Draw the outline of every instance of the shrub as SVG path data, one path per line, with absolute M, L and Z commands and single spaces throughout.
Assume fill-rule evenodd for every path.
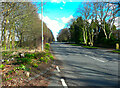
M 30 54 L 31 53 L 27 53 L 26 52 L 25 57 L 30 58 L 34 58 L 35 56 L 35 54 L 34 53 Z
M 50 49 L 50 47 L 49 43 L 46 43 L 45 45 L 45 49 L 48 50 Z
M 22 64 L 20 65 L 22 66 L 14 67 L 13 71 L 16 72 L 17 70 L 15 69 L 21 70 L 30 71 L 31 70 L 30 66 L 29 68 L 26 68 L 26 66 Z
M 47 63 L 48 61 L 48 59 L 44 59 L 44 62 Z
M 5 81 L 12 80 L 12 78 L 6 78 Z
M 26 69 L 25 65 L 21 64 L 20 68 L 24 70 Z
M 49 52 L 49 50 L 45 50 L 45 52 Z
M 27 64 L 31 62 L 31 59 L 30 58 L 26 58 L 22 57 L 24 58 L 19 58 L 17 59 L 17 63 L 20 63 Z
M 50 56 L 51 54 L 52 53 L 48 52 L 47 51 L 46 56 Z
M 50 59 L 53 60 L 54 60 L 54 58 L 51 54 Z
M 47 56 L 46 55 L 46 53 L 44 52 L 39 53 L 41 52 L 35 52 L 35 58 L 39 58 Z
M 9 61 L 5 59 L 6 60 L 4 60 L 6 64 L 9 64 Z
M 47 55 L 45 58 L 45 59 L 49 60 L 50 59 Z
M 46 56 L 44 60 L 45 63 L 48 63 L 48 60 L 51 58 L 47 56 Z
M 6 66 L 2 64 L 0 66 L 1 70 L 2 69 Z
M 8 72 L 8 75 L 12 74 L 14 72 L 12 70 Z
M 39 60 L 39 61 L 43 61 L 44 59 L 42 56 Z
M 36 68 L 39 66 L 35 63 L 34 62 L 33 67 L 37 67 Z
M 101 38 L 99 38 L 96 42 L 95 40 L 95 45 L 98 46 L 109 48 L 115 48 L 115 46 L 117 42 L 117 41 L 115 38 L 111 37 L 111 39 L 106 39 L 103 37 Z
M 3 51 L 2 54 L 2 56 L 4 56 L 12 54 L 14 51 Z

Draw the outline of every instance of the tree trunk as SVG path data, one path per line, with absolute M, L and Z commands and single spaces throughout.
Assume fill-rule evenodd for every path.
M 23 37 L 22 39 L 23 35 L 22 37 L 23 33 L 21 31 L 20 36 L 20 47 L 22 47 L 22 43 Z
M 11 40 L 11 30 L 10 28 L 9 33 L 10 33 L 8 39 L 8 48 L 11 49 L 10 38 Z
M 89 30 L 89 40 L 90 40 L 89 44 L 90 46 L 92 41 L 91 38 L 91 34 Z
M 85 33 L 86 45 L 87 45 L 88 36 L 87 35 L 87 29 L 85 27 Z
M 96 26 L 96 37 L 95 37 L 97 40 L 99 32 L 98 30 L 98 26 Z
M 104 22 L 104 27 L 102 28 L 104 32 L 105 38 L 108 39 L 107 34 L 105 28 L 105 24 Z
M 84 27 L 83 29 L 83 35 L 84 43 L 86 44 L 85 32 Z
M 7 32 L 5 27 L 4 30 L 4 39 L 3 44 L 5 51 L 6 49 L 6 45 L 7 47 L 6 43 L 7 45 Z
M 94 39 L 93 28 L 92 30 L 92 34 L 91 32 L 92 36 L 92 40 L 91 45 L 92 47 L 94 43 Z
M 111 33 L 110 31 L 109 36 L 109 40 L 111 37 L 112 31 Z
M 3 30 L 2 28 L 1 40 L 1 44 L 4 45 L 2 41 L 3 40 L 4 32 L 3 34 Z
M 15 28 L 13 28 L 12 39 L 11 37 L 12 41 L 12 47 L 14 50 L 15 46 Z

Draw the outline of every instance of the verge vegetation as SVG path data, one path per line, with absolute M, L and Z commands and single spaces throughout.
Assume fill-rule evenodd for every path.
M 29 78 L 35 77 L 37 75 L 45 71 L 50 67 L 54 60 L 54 58 L 50 52 L 50 47 L 49 43 L 46 43 L 45 46 L 45 51 L 41 52 L 37 51 L 30 51 L 32 52 L 24 51 L 25 52 L 17 50 L 15 51 L 3 51 L 2 54 L 3 59 L 2 60 L 2 64 L 0 66 L 1 70 L 0 71 L 2 71 L 2 86 L 28 86 L 26 85 L 30 86 L 32 85 L 36 86 L 35 83 L 37 81 L 35 81 L 32 83 L 27 83 L 30 82 Z M 43 79 L 42 78 L 40 79 L 39 80 L 39 81 Z M 40 84 L 40 83 L 41 82 L 37 83 Z
M 114 50 L 111 52 L 118 53 L 120 54 L 120 50 Z

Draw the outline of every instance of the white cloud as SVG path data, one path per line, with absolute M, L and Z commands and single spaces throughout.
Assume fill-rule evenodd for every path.
M 53 2 L 60 3 L 60 0 L 51 0 L 52 4 Z
M 117 29 L 120 29 L 120 23 L 119 25 L 120 21 L 120 17 L 116 17 L 115 20 L 114 26 L 115 25 Z
M 64 4 L 67 4 L 65 3 L 67 2 L 63 1 Z
M 57 2 L 57 0 L 51 0 L 51 2 Z
M 72 0 L 69 1 L 72 2 Z
M 63 9 L 61 6 L 60 9 Z
M 44 17 L 43 15 L 43 20 L 46 24 L 49 29 L 52 30 L 53 34 L 55 38 L 56 41 L 59 30 L 63 29 L 65 25 L 60 23 L 59 22 L 55 20 L 52 20 L 47 16 Z M 41 14 L 39 14 L 40 20 L 41 18 Z
M 60 19 L 64 22 L 62 23 L 68 23 L 71 19 L 75 18 L 71 15 L 67 18 L 64 17 Z
M 59 18 L 54 18 L 57 20 L 59 20 Z
M 66 4 L 65 0 L 51 0 L 52 4 L 54 2 L 58 3 L 63 2 L 65 4 Z
M 92 19 L 89 19 L 88 22 L 91 23 Z

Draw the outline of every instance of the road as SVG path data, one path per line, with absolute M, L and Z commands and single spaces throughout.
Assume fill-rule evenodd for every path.
M 63 64 L 58 66 L 60 70 L 61 71 L 59 77 L 55 79 L 58 80 L 61 78 L 63 78 L 64 79 L 67 86 L 89 86 L 95 86 L 93 87 L 99 86 L 103 87 L 107 86 L 111 87 L 112 86 L 116 88 L 117 88 L 118 84 L 118 63 L 120 59 L 118 58 L 119 56 L 118 54 L 107 52 L 107 50 L 103 49 L 87 49 L 80 46 L 72 46 L 67 44 L 61 43 L 52 43 L 51 46 L 53 51 L 56 58 L 62 62 L 62 63 Z M 56 73 L 54 74 L 59 74 L 57 73 Z

